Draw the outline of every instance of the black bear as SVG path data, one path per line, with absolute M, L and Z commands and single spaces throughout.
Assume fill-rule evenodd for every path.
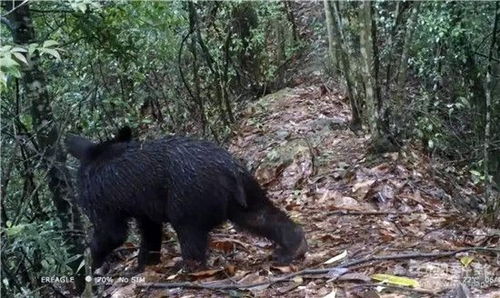
M 69 136 L 66 140 L 68 151 L 81 162 L 78 174 L 78 202 L 93 224 L 94 233 L 90 244 L 93 270 L 102 266 L 107 255 L 124 242 L 128 233 L 128 219 L 136 219 L 142 237 L 138 259 L 138 270 L 143 270 L 144 266 L 159 263 L 162 234 L 162 223 L 167 222 L 171 224 L 178 236 L 184 264 L 205 264 L 209 232 L 215 227 L 228 220 L 243 229 L 273 241 L 279 246 L 274 256 L 278 263 L 285 264 L 304 254 L 308 248 L 302 227 L 295 223 L 282 211 L 273 205 L 252 175 L 225 150 L 210 142 L 186 137 L 174 136 L 143 142 L 132 139 L 130 128 L 122 128 L 114 139 L 97 144 L 81 136 Z

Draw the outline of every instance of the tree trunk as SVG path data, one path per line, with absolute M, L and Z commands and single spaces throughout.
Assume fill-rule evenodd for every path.
M 350 123 L 351 128 L 355 131 L 361 129 L 361 118 L 359 106 L 357 102 L 357 97 L 355 93 L 353 79 L 351 73 L 351 69 L 349 60 L 347 54 L 349 51 L 348 46 L 345 40 L 340 12 L 336 2 L 332 1 L 324 0 L 326 1 L 325 5 L 329 6 L 329 10 L 332 14 L 332 19 L 334 19 L 332 28 L 334 35 L 337 39 L 337 43 L 340 47 L 339 55 L 341 68 L 346 85 L 347 95 L 349 99 L 352 112 L 351 125 Z
M 492 79 L 492 93 L 491 97 L 492 101 L 491 106 L 491 140 L 490 144 L 495 143 L 497 145 L 490 149 L 491 162 L 490 171 L 493 177 L 494 184 L 496 184 L 498 190 L 500 187 L 500 144 L 500 122 L 500 79 Z M 496 62 L 492 67 L 492 78 L 500 78 L 500 63 Z M 500 54 L 496 56 L 497 61 L 500 57 Z M 500 45 L 497 45 L 497 48 L 500 48 Z M 497 37 L 497 44 L 499 43 Z
M 372 10 L 372 4 L 368 1 L 364 1 L 360 13 L 362 27 L 361 32 L 361 44 L 360 51 L 362 56 L 363 74 L 363 78 L 365 86 L 365 100 L 368 123 L 372 138 L 376 143 L 381 133 L 379 125 L 379 96 L 377 90 L 377 80 L 378 76 L 376 64 L 376 58 L 374 46 L 373 33 Z
M 492 78 L 493 53 L 495 48 L 496 40 L 496 36 L 498 28 L 498 22 L 500 11 L 499 1 L 497 1 L 495 5 L 495 14 L 493 26 L 491 42 L 489 50 L 487 72 L 486 76 L 485 116 L 484 143 L 484 174 L 486 178 L 485 198 L 488 206 L 487 215 L 492 218 L 492 223 L 500 217 L 500 204 L 499 199 L 492 196 L 492 182 L 490 179 L 490 152 L 491 130 L 491 112 L 493 83 Z
M 397 101 L 396 106 L 396 110 L 400 111 L 404 104 L 404 100 L 405 94 L 404 89 L 406 81 L 407 76 L 408 64 L 408 59 L 410 44 L 411 46 L 412 37 L 418 14 L 419 3 L 415 2 L 410 12 L 410 16 L 407 23 L 406 30 L 400 64 L 398 74 L 396 86 L 396 99 Z
M 31 106 L 31 115 L 36 136 L 42 159 L 42 163 L 48 172 L 48 185 L 64 234 L 68 240 L 70 255 L 83 255 L 83 242 L 71 231 L 82 230 L 81 217 L 77 208 L 69 202 L 74 199 L 70 176 L 66 167 L 66 156 L 59 142 L 60 134 L 50 106 L 51 99 L 47 87 L 45 75 L 39 68 L 39 58 L 35 53 L 29 64 L 23 71 L 22 81 L 26 98 Z M 14 29 L 12 33 L 14 43 L 21 45 L 27 45 L 35 40 L 35 33 L 28 3 L 21 1 L 10 1 L 2 3 L 9 11 L 14 10 L 6 16 L 12 24 Z M 76 274 L 82 259 L 78 259 L 69 264 L 75 273 L 77 290 L 81 291 L 85 285 L 84 274 Z
M 198 107 L 198 111 L 202 130 L 202 134 L 205 135 L 206 131 L 207 122 L 205 114 L 205 110 L 203 100 L 200 94 L 200 87 L 199 70 L 197 50 L 196 43 L 196 38 L 194 34 L 191 37 L 190 50 L 193 56 L 192 69 L 194 85 L 194 98 Z M 198 24 L 197 23 L 198 21 L 194 5 L 191 1 L 188 5 L 189 11 L 189 20 L 190 32 L 196 32 Z
M 388 38 L 387 45 L 388 51 L 387 58 L 388 56 L 387 63 L 385 83 L 385 89 L 384 96 L 389 97 L 389 93 L 391 80 L 391 74 L 393 59 L 392 59 L 396 37 L 398 30 L 402 4 L 398 1 L 396 3 L 396 7 L 394 13 L 394 23 Z
M 296 21 L 292 5 L 294 3 L 291 1 L 283 1 L 285 10 L 287 15 L 287 18 L 290 23 L 291 24 L 293 37 L 294 45 L 296 45 L 298 41 L 298 33 Z
M 331 66 L 334 66 L 334 72 L 336 73 L 340 71 L 339 62 L 336 51 L 339 45 L 336 37 L 334 33 L 335 32 L 333 14 L 330 0 L 324 0 L 325 18 L 326 18 L 328 38 L 328 43 L 330 63 Z

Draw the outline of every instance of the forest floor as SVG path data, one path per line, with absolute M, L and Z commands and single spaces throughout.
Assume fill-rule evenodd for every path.
M 175 239 L 163 244 L 161 265 L 150 267 L 135 278 L 146 283 L 115 283 L 104 291 L 104 296 L 121 297 L 253 297 L 457 297 L 500 297 L 500 274 L 499 231 L 484 226 L 466 207 L 454 207 L 457 200 L 468 202 L 480 192 L 472 182 L 458 179 L 454 168 L 425 156 L 416 146 L 406 146 L 400 152 L 377 155 L 369 154 L 369 135 L 355 135 L 349 128 L 350 111 L 340 89 L 321 81 L 322 74 L 310 73 L 295 79 L 296 85 L 266 96 L 248 105 L 242 114 L 229 148 L 234 155 L 244 160 L 267 191 L 270 199 L 304 227 L 309 248 L 304 258 L 289 266 L 273 266 L 271 260 L 272 242 L 236 230 L 228 223 L 211 234 L 208 270 L 191 273 L 176 272 L 173 267 L 180 258 L 179 247 Z M 135 255 L 112 270 L 117 275 L 135 263 Z M 472 247 L 497 248 L 496 252 L 491 249 L 461 250 Z M 171 240 L 175 238 L 175 233 L 169 228 L 166 232 Z M 247 289 L 248 284 L 260 284 Z M 312 9 L 305 3 L 303 9 Z M 318 71 L 314 65 L 309 68 Z
M 477 297 L 500 297 L 500 267 L 499 252 L 475 250 L 454 253 L 462 248 L 477 247 L 498 247 L 500 234 L 472 221 L 473 215 L 452 207 L 451 200 L 462 200 L 456 194 L 473 195 L 475 190 L 472 184 L 461 185 L 457 180 L 447 180 L 435 171 L 440 167 L 416 149 L 408 148 L 401 152 L 378 155 L 366 154 L 370 142 L 366 136 L 357 136 L 348 129 L 350 110 L 336 89 L 325 93 L 323 86 L 305 83 L 294 88 L 287 88 L 254 102 L 245 111 L 229 149 L 236 155 L 245 159 L 273 201 L 304 227 L 310 250 L 303 259 L 290 266 L 273 266 L 269 257 L 272 252 L 272 242 L 236 231 L 230 223 L 211 233 L 209 269 L 184 275 L 172 269 L 180 257 L 179 247 L 174 240 L 163 246 L 162 264 L 150 267 L 142 276 L 147 283 L 171 283 L 188 282 L 161 288 L 146 288 L 134 283 L 127 285 L 117 284 L 105 291 L 115 297 L 131 297 L 137 295 L 147 297 L 195 297 L 250 296 L 267 297 L 283 295 L 287 297 L 360 297 L 441 297 L 453 293 L 459 293 L 449 297 L 467 297 L 468 292 Z M 278 277 L 302 270 L 328 268 L 314 274 L 300 274 L 281 282 L 271 283 Z M 215 290 L 207 288 L 229 285 L 239 286 L 265 282 L 250 289 Z M 393 283 L 385 287 L 376 283 L 382 279 L 390 279 Z M 135 261 L 131 258 L 122 266 L 132 267 Z M 345 267 L 350 262 L 364 260 L 357 265 Z M 175 233 L 168 229 L 169 239 L 175 239 Z M 205 289 L 189 289 L 201 283 Z M 115 272 L 121 272 L 123 268 L 115 268 Z M 392 276 L 378 276 L 374 274 L 388 274 Z

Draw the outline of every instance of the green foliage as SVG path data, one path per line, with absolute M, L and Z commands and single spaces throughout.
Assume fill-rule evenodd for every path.
M 99 2 L 91 0 L 69 0 L 67 1 L 70 7 L 76 11 L 81 11 L 79 12 L 85 13 L 90 9 L 97 9 L 97 10 L 101 8 L 101 4 Z
M 416 76 L 426 90 L 432 90 L 428 96 L 429 100 L 422 102 L 423 106 L 417 107 L 425 111 L 424 118 L 430 114 L 443 124 L 441 132 L 446 136 L 447 142 L 443 144 L 442 149 L 452 154 L 461 154 L 480 144 L 484 130 L 484 125 L 481 117 L 484 113 L 484 95 L 483 84 L 487 60 L 482 58 L 477 54 L 486 50 L 484 41 L 490 33 L 492 20 L 493 3 L 478 3 L 474 4 L 465 2 L 456 3 L 434 2 L 424 4 L 419 15 L 415 39 L 412 47 L 411 64 L 417 72 Z
M 382 96 L 386 98 L 382 104 L 395 116 L 391 120 L 394 135 L 400 138 L 409 137 L 422 140 L 422 144 L 431 152 L 440 153 L 452 158 L 478 160 L 482 158 L 482 151 L 477 149 L 482 145 L 484 136 L 485 94 L 485 76 L 488 63 L 486 58 L 491 37 L 495 3 L 484 3 L 435 1 L 418 3 L 399 3 L 399 17 L 396 21 L 396 2 L 380 2 L 375 4 L 377 11 L 377 31 L 379 42 L 381 84 L 385 84 Z M 409 48 L 408 55 L 409 72 L 403 85 L 402 96 L 394 87 L 401 76 L 401 55 L 405 47 Z M 351 6 L 346 5 L 344 14 L 348 24 L 348 32 L 351 37 L 359 33 Z M 418 4 L 418 10 L 415 27 L 407 27 L 412 10 Z M 493 119 L 497 119 L 500 114 L 495 112 L 500 110 L 500 101 L 493 99 Z M 495 140 L 499 140 L 500 134 L 498 126 L 493 124 L 492 130 Z M 409 32 L 413 32 L 407 45 L 405 39 Z
M 22 77 L 21 72 L 23 67 L 27 67 L 33 56 L 33 55 L 50 56 L 54 58 L 58 61 L 61 61 L 60 53 L 61 49 L 57 47 L 58 42 L 53 40 L 47 40 L 41 45 L 34 43 L 30 44 L 26 47 L 18 45 L 7 45 L 0 47 L 0 93 L 6 90 L 9 77 L 17 78 L 18 79 Z
M 8 77 L 11 76 L 17 78 L 21 78 L 21 73 L 20 71 L 22 63 L 26 64 L 28 63 L 23 53 L 27 53 L 27 50 L 21 47 L 15 47 L 11 45 L 7 45 L 0 47 L 0 91 L 3 91 L 7 87 Z
M 5 227 L 0 229 L 2 235 L 2 266 L 6 266 L 5 270 L 10 270 L 10 268 L 18 268 L 22 274 L 26 274 L 25 270 L 36 270 L 38 279 L 43 276 L 49 277 L 52 276 L 73 275 L 72 269 L 67 265 L 81 256 L 75 255 L 69 255 L 64 246 L 65 241 L 56 222 L 51 219 L 45 222 L 25 223 L 14 224 L 8 220 Z M 13 283 L 6 274 L 2 274 L 2 292 L 16 292 L 16 288 Z M 22 292 L 14 295 L 20 297 L 32 296 L 31 289 L 27 288 L 29 285 L 26 280 L 20 279 L 16 282 L 23 285 Z
M 377 107 L 380 118 L 382 134 L 388 135 L 399 144 L 404 144 L 408 141 L 417 141 L 428 154 L 435 154 L 454 160 L 463 168 L 464 174 L 470 172 L 475 183 L 494 181 L 500 186 L 500 85 L 499 81 L 500 63 L 499 49 L 500 33 L 498 22 L 494 33 L 493 28 L 498 21 L 497 2 L 457 2 L 453 1 L 403 2 L 378 1 L 373 4 L 376 29 L 371 32 L 376 39 L 376 51 L 369 57 L 377 70 L 372 77 L 377 77 L 381 97 Z M 352 91 L 351 100 L 361 108 L 364 122 L 374 123 L 367 115 L 373 115 L 368 109 L 367 92 L 369 88 L 360 68 L 360 49 L 364 48 L 359 43 L 362 26 L 359 2 L 340 2 L 336 19 L 341 21 L 345 42 L 338 39 L 345 46 L 350 69 L 343 70 L 344 80 Z M 486 179 L 477 173 L 489 171 L 493 179 Z M 486 116 L 489 111 L 491 117 L 488 136 Z M 492 84 L 487 83 L 487 69 L 491 71 Z M 486 101 L 491 91 L 491 106 L 487 108 Z M 485 154 L 485 139 L 488 139 L 488 154 Z M 487 166 L 482 161 L 489 155 Z M 338 62 L 342 68 L 342 58 Z M 343 57 L 336 54 L 331 56 Z
M 485 13 L 487 11 L 492 8 L 492 4 L 484 3 L 476 5 L 466 2 L 453 4 L 442 2 L 436 2 L 432 3 L 426 3 L 421 10 L 418 20 L 418 26 L 415 31 L 416 37 L 412 49 L 413 49 L 412 62 L 420 77 L 426 83 L 431 84 L 438 80 L 443 80 L 448 75 L 464 75 L 456 72 L 458 67 L 466 63 L 468 56 L 472 55 L 473 49 L 480 48 L 484 35 L 489 28 L 491 21 Z
M 46 254 L 36 257 L 38 263 L 39 261 L 42 268 L 41 274 L 45 276 L 53 275 L 59 273 L 67 274 L 72 273 L 70 268 L 67 264 L 79 256 L 73 256 L 69 257 L 61 247 L 61 243 L 66 242 L 58 231 L 57 222 L 49 221 L 42 223 L 23 223 L 14 225 L 9 221 L 6 222 L 6 228 L 2 228 L 0 231 L 6 234 L 6 243 L 2 244 L 9 248 L 2 252 L 8 255 L 20 251 L 30 259 L 40 252 L 58 251 L 58 254 Z

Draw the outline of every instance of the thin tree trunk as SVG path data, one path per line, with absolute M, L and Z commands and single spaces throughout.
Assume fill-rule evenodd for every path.
M 198 15 L 194 2 L 188 2 L 188 10 L 190 18 L 194 25 L 195 32 L 197 39 L 199 46 L 200 44 L 201 52 L 206 62 L 208 67 L 214 76 L 215 100 L 220 114 L 225 125 L 229 125 L 229 121 L 226 114 L 228 112 L 224 110 L 223 101 L 223 90 L 221 89 L 219 69 L 217 69 L 209 50 L 203 40 L 200 27 Z
M 298 33 L 297 26 L 293 9 L 292 5 L 292 1 L 284 1 L 284 6 L 287 16 L 288 21 L 290 22 L 292 29 L 293 39 L 295 45 L 298 41 Z
M 228 113 L 229 120 L 233 123 L 235 122 L 234 114 L 233 113 L 230 99 L 228 90 L 229 90 L 228 84 L 229 80 L 229 75 L 230 53 L 230 46 L 232 42 L 232 32 L 230 26 L 227 29 L 227 34 L 223 48 L 224 52 L 224 60 L 223 73 L 221 77 L 221 87 L 223 91 L 224 101 L 227 113 Z
M 412 37 L 418 14 L 419 3 L 415 2 L 410 12 L 410 16 L 407 23 L 405 36 L 401 58 L 398 74 L 396 86 L 396 99 L 397 101 L 396 106 L 396 110 L 400 111 L 404 104 L 404 98 L 405 96 L 404 91 L 404 87 L 406 82 L 408 66 L 408 60 L 409 50 L 411 43 Z
M 198 113 L 199 113 L 202 130 L 202 134 L 205 135 L 206 131 L 206 121 L 205 112 L 203 100 L 200 95 L 200 86 L 199 71 L 197 51 L 196 42 L 196 38 L 192 34 L 191 39 L 190 49 L 193 56 L 192 70 L 193 74 L 194 88 L 194 92 L 195 100 L 199 110 Z M 194 32 L 197 30 L 198 22 L 194 4 L 190 2 L 188 5 L 189 7 L 189 14 L 190 32 Z
M 389 94 L 391 77 L 391 73 L 393 60 L 392 58 L 394 49 L 394 44 L 396 39 L 396 35 L 398 31 L 399 22 L 400 18 L 401 6 L 401 2 L 397 1 L 395 10 L 394 15 L 394 23 L 387 43 L 388 53 L 387 67 L 386 71 L 385 86 L 385 94 L 386 98 Z
M 500 188 L 500 79 L 495 79 L 491 81 L 493 86 L 492 93 L 492 99 L 490 111 L 491 111 L 491 128 L 490 151 L 490 170 L 489 170 L 493 177 L 493 182 L 496 184 L 497 188 Z M 496 56 L 497 61 L 492 67 L 492 78 L 500 78 L 500 62 L 498 62 L 498 58 L 500 58 L 500 54 Z M 498 40 L 498 32 L 497 34 L 497 53 L 500 53 L 500 46 Z
M 338 59 L 339 60 L 335 52 L 338 46 L 338 43 L 334 33 L 335 31 L 334 27 L 333 12 L 331 6 L 331 4 L 329 0 L 324 0 L 324 4 L 325 16 L 327 25 L 328 41 L 329 55 L 330 61 L 332 66 L 336 65 L 338 66 Z M 340 70 L 337 68 L 335 70 L 336 71 Z
M 370 42 L 370 46 L 372 50 L 373 64 L 373 77 L 375 85 L 374 91 L 375 91 L 375 101 L 377 112 L 380 116 L 382 109 L 382 104 L 381 91 L 379 77 L 379 51 L 377 45 L 377 28 L 375 19 L 374 14 L 374 10 L 372 5 L 370 1 L 369 10 L 370 15 L 368 20 L 371 20 L 370 25 L 370 29 L 368 37 L 369 37 L 368 41 Z
M 342 72 L 344 77 L 347 91 L 347 95 L 349 99 L 352 112 L 352 117 L 350 127 L 355 131 L 361 129 L 361 118 L 360 111 L 359 107 L 357 103 L 357 97 L 354 90 L 353 85 L 353 80 L 351 74 L 350 63 L 347 54 L 350 51 L 347 48 L 348 46 L 345 40 L 340 12 L 337 5 L 336 6 L 337 2 L 325 0 L 330 9 L 328 10 L 333 13 L 332 18 L 334 20 L 332 28 L 334 31 L 334 36 L 338 39 L 337 43 L 340 44 L 340 49 L 339 53 Z
M 376 141 L 380 136 L 378 101 L 379 103 L 377 88 L 377 76 L 378 76 L 375 59 L 375 51 L 373 41 L 372 3 L 368 1 L 364 1 L 360 12 L 362 28 L 361 31 L 361 45 L 360 49 L 363 63 L 363 76 L 365 87 L 365 102 L 367 109 L 367 114 L 368 122 L 372 138 Z
M 498 199 L 492 197 L 492 182 L 490 179 L 490 156 L 489 156 L 491 136 L 491 115 L 492 91 L 493 87 L 492 80 L 492 76 L 493 52 L 495 47 L 497 30 L 498 30 L 498 21 L 500 10 L 499 1 L 497 1 L 495 5 L 495 16 L 493 26 L 491 42 L 489 50 L 487 72 L 486 76 L 485 113 L 484 147 L 483 155 L 484 153 L 484 174 L 486 178 L 486 183 L 485 198 L 488 205 L 489 212 L 491 212 L 490 217 L 498 219 L 499 217 L 497 213 L 500 213 L 500 204 Z

